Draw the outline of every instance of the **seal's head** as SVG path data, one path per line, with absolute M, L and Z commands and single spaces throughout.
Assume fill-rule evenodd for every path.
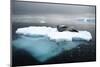
M 68 27 L 64 25 L 57 25 L 57 29 L 60 33 L 61 32 L 65 31 Z

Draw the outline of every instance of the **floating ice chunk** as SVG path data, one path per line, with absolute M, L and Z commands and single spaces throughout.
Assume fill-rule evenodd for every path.
M 73 39 L 84 40 L 88 41 L 92 39 L 92 37 L 90 33 L 91 32 L 85 31 L 81 31 L 75 32 L 65 31 L 61 32 L 57 31 L 57 28 L 47 27 L 43 26 L 39 27 L 41 26 L 37 27 L 39 26 L 29 26 L 31 27 L 19 28 L 16 30 L 17 35 L 18 34 L 22 34 L 20 37 L 13 41 L 13 45 L 17 48 L 26 50 L 28 52 L 40 62 L 44 62 L 49 59 L 56 56 L 62 52 L 65 51 L 70 50 L 76 47 L 82 43 L 84 42 L 78 41 L 72 41 Z M 35 37 L 33 36 L 35 35 L 40 35 L 45 36 L 47 37 Z M 55 41 L 50 41 L 52 40 L 53 40 L 60 41 L 56 43 Z M 48 39 L 48 37 L 51 39 L 51 40 Z M 62 41 L 62 40 L 66 40 L 67 41 Z M 33 37 L 28 37 L 31 36 L 32 35 Z M 28 35 L 29 35 L 29 36 L 25 36 Z
M 75 32 L 65 31 L 61 32 L 57 31 L 57 28 L 48 27 L 44 26 L 31 26 L 29 27 L 21 28 L 17 29 L 16 33 L 18 34 L 29 35 L 41 35 L 49 37 L 50 39 L 58 41 L 61 40 L 71 41 L 76 38 L 80 38 L 79 39 L 88 41 L 92 39 L 91 33 L 87 31 L 83 31 Z

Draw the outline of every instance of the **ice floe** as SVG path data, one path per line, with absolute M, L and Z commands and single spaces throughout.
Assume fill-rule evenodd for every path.
M 91 33 L 87 31 L 81 31 L 77 32 L 65 31 L 61 32 L 57 31 L 57 28 L 48 27 L 44 26 L 28 26 L 30 27 L 18 28 L 16 31 L 17 34 L 30 35 L 41 35 L 49 37 L 51 40 L 56 40 L 57 41 L 61 40 L 72 41 L 73 39 L 84 40 L 88 41 L 92 39 Z

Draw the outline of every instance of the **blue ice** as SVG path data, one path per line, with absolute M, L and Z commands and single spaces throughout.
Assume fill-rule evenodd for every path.
M 27 51 L 28 52 L 39 61 L 42 62 L 44 62 L 49 59 L 58 55 L 64 51 L 70 50 L 78 46 L 79 44 L 80 46 L 80 42 L 78 41 L 61 41 L 57 42 L 49 39 L 48 37 L 40 36 L 31 36 L 19 35 L 19 36 L 16 40 L 12 40 L 14 41 L 12 42 L 14 46 L 18 49 L 23 49 Z
M 60 49 L 59 46 L 55 43 L 57 42 L 51 41 L 46 37 L 34 37 L 22 36 L 17 39 L 13 41 L 13 44 L 16 48 L 21 49 L 25 49 L 27 51 L 34 57 L 39 61 L 42 62 L 52 57 L 57 55 L 63 51 L 61 47 Z

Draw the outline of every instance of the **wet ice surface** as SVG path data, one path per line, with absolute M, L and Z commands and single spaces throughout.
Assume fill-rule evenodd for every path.
M 83 43 L 87 42 L 85 41 L 61 41 L 57 42 L 53 40 L 50 40 L 48 37 L 44 36 L 31 36 L 23 35 L 19 35 L 19 37 L 13 41 L 13 45 L 18 49 L 23 49 L 30 53 L 32 56 L 36 58 L 36 60 L 38 60 L 40 62 L 44 62 L 49 59 L 58 55 L 64 51 L 67 51 L 72 49 L 82 44 Z

